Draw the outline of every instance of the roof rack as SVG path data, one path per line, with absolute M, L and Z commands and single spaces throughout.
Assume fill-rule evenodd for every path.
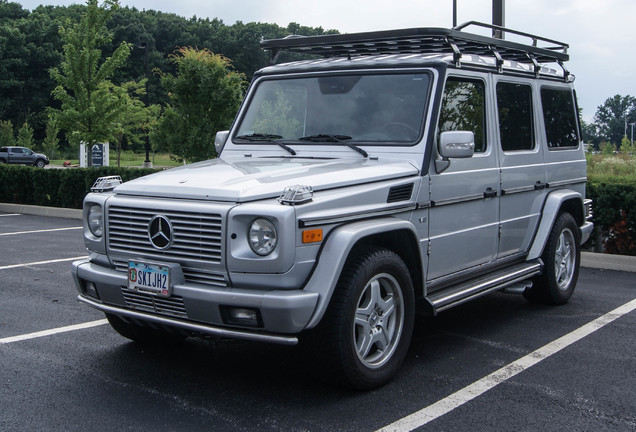
M 262 40 L 261 48 L 271 50 L 270 64 L 276 64 L 281 52 L 285 51 L 329 57 L 349 57 L 370 55 L 423 53 L 428 54 L 452 54 L 459 68 L 462 54 L 469 54 L 495 57 L 498 69 L 501 71 L 504 59 L 533 65 L 535 73 L 539 73 L 541 63 L 559 63 L 563 69 L 565 76 L 569 75 L 562 63 L 570 59 L 567 52 L 569 45 L 565 43 L 503 27 L 471 21 L 450 29 L 442 28 L 418 28 L 347 34 L 335 34 L 316 36 L 290 36 L 280 39 Z M 465 27 L 476 26 L 500 31 L 531 39 L 531 45 L 464 32 Z

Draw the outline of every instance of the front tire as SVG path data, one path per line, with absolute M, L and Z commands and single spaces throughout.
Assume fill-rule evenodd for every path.
M 45 165 L 45 161 L 41 159 L 38 159 L 34 165 L 35 166 L 39 168 L 44 168 L 46 164 Z
M 577 282 L 580 264 L 580 231 L 572 215 L 568 213 L 561 213 L 555 222 L 542 256 L 544 267 L 543 274 L 533 279 L 533 286 L 524 292 L 524 297 L 533 302 L 559 305 L 567 303 L 574 291 Z
M 405 358 L 412 336 L 414 317 L 414 293 L 409 271 L 400 257 L 393 252 L 382 248 L 376 248 L 359 254 L 347 262 L 325 315 L 309 340 L 314 370 L 331 381 L 359 390 L 368 390 L 381 386 L 393 378 Z

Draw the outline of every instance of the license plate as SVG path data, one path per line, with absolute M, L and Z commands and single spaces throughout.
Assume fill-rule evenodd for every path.
M 166 265 L 151 264 L 142 262 L 135 262 L 131 261 L 128 265 L 128 289 L 156 296 L 168 297 L 171 295 L 170 274 L 170 268 Z

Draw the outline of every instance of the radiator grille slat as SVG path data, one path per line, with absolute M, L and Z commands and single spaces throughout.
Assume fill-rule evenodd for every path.
M 188 316 L 182 298 L 177 296 L 173 296 L 169 298 L 161 298 L 145 294 L 135 292 L 122 287 L 122 294 L 128 308 L 140 311 L 181 318 L 187 318 Z
M 108 211 L 109 234 L 108 239 L 110 249 L 116 252 L 125 253 L 139 254 L 173 260 L 195 260 L 213 264 L 220 264 L 222 257 L 222 218 L 220 214 L 210 214 L 191 212 L 183 212 L 165 211 L 115 206 L 109 206 Z M 161 214 L 169 219 L 174 231 L 173 244 L 166 250 L 158 250 L 153 247 L 148 236 L 148 225 L 153 217 L 157 214 Z

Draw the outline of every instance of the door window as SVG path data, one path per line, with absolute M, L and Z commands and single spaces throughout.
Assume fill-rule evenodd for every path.
M 532 89 L 530 85 L 499 82 L 497 85 L 497 102 L 499 122 L 500 142 L 503 151 L 514 151 L 531 150 L 535 147 L 533 117 L 532 102 Z
M 471 80 L 463 80 L 456 78 L 449 78 L 446 83 L 443 97 L 438 130 L 440 133 L 446 131 L 473 131 L 475 140 L 475 152 L 477 153 L 486 151 L 485 124 L 485 87 L 483 82 Z

